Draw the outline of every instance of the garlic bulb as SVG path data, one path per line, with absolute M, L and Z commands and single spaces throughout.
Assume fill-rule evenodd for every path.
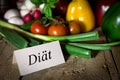
M 16 16 L 20 16 L 19 11 L 16 9 L 10 9 L 7 11 L 6 12 L 4 15 L 4 18 L 7 20 L 11 18 L 12 17 Z
M 44 3 L 39 5 L 39 9 L 42 13 L 42 11 L 45 5 Z
M 35 8 L 36 6 L 29 0 L 25 0 L 24 3 L 24 5 L 28 8 L 26 9 L 31 10 Z
M 29 10 L 25 9 L 21 9 L 20 12 L 21 17 L 23 17 L 30 12 Z
M 27 9 L 27 7 L 22 3 L 24 2 L 19 2 L 21 1 L 17 2 L 17 8 L 20 9 Z
M 10 17 L 12 18 L 8 19 L 8 22 L 12 24 L 19 25 L 19 26 L 24 24 L 23 20 L 19 17 L 15 16 L 17 17 Z

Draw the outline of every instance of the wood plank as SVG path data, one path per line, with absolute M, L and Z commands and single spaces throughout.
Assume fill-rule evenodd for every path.
M 19 74 L 17 65 L 12 65 L 12 62 L 13 52 L 16 48 L 13 46 L 9 44 L 5 41 L 4 40 L 0 40 L 1 41 L 0 44 L 0 51 L 1 49 L 0 54 L 0 80 L 18 80 Z
M 113 47 L 111 51 L 112 51 L 113 54 L 112 54 L 115 61 L 115 64 L 117 68 L 117 69 L 120 76 L 120 45 Z

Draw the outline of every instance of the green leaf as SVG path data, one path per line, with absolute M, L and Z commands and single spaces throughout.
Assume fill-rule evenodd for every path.
M 55 8 L 55 6 L 53 2 L 52 2 L 48 5 L 52 8 Z
M 0 28 L 0 35 L 4 37 L 5 40 L 18 48 L 22 49 L 20 48 L 26 48 L 28 43 L 24 38 L 14 31 L 9 29 L 4 28 Z
M 44 13 L 46 17 L 52 17 L 52 11 L 49 5 L 50 4 L 45 4 L 45 7 L 43 9 L 43 13 Z
M 38 6 L 43 3 L 44 0 L 30 0 L 32 3 Z
M 54 2 L 55 3 L 59 1 L 60 0 L 47 0 L 47 2 Z
M 33 20 L 27 23 L 22 25 L 21 28 L 25 30 L 30 31 L 30 28 L 34 21 L 35 22 L 37 20 Z
M 60 0 L 30 0 L 32 3 L 38 6 L 39 6 L 39 5 L 44 3 L 45 5 L 43 9 L 43 15 L 44 13 L 46 17 L 52 17 L 52 8 L 55 8 L 55 3 L 56 3 Z

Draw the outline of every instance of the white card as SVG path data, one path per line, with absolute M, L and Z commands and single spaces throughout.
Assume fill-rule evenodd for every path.
M 64 63 L 65 63 L 65 62 L 61 48 L 60 43 L 59 45 L 59 41 L 56 41 L 52 42 L 36 46 L 22 49 L 14 51 L 14 55 L 15 57 L 19 68 L 20 74 L 20 75 L 24 76 L 22 75 L 26 75 L 37 71 L 51 67 Z

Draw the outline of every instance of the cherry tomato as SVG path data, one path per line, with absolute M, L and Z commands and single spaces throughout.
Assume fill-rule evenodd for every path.
M 48 35 L 53 36 L 64 36 L 69 34 L 69 30 L 68 27 L 63 24 L 54 24 L 56 25 L 51 25 L 48 30 Z
M 43 25 L 42 24 L 41 26 L 39 21 L 37 21 L 33 23 L 30 29 L 30 30 L 32 33 L 37 34 L 47 35 L 48 31 L 48 28 Z
M 81 28 L 80 24 L 75 21 L 71 21 L 70 20 L 69 25 L 70 34 L 79 34 L 81 32 Z

